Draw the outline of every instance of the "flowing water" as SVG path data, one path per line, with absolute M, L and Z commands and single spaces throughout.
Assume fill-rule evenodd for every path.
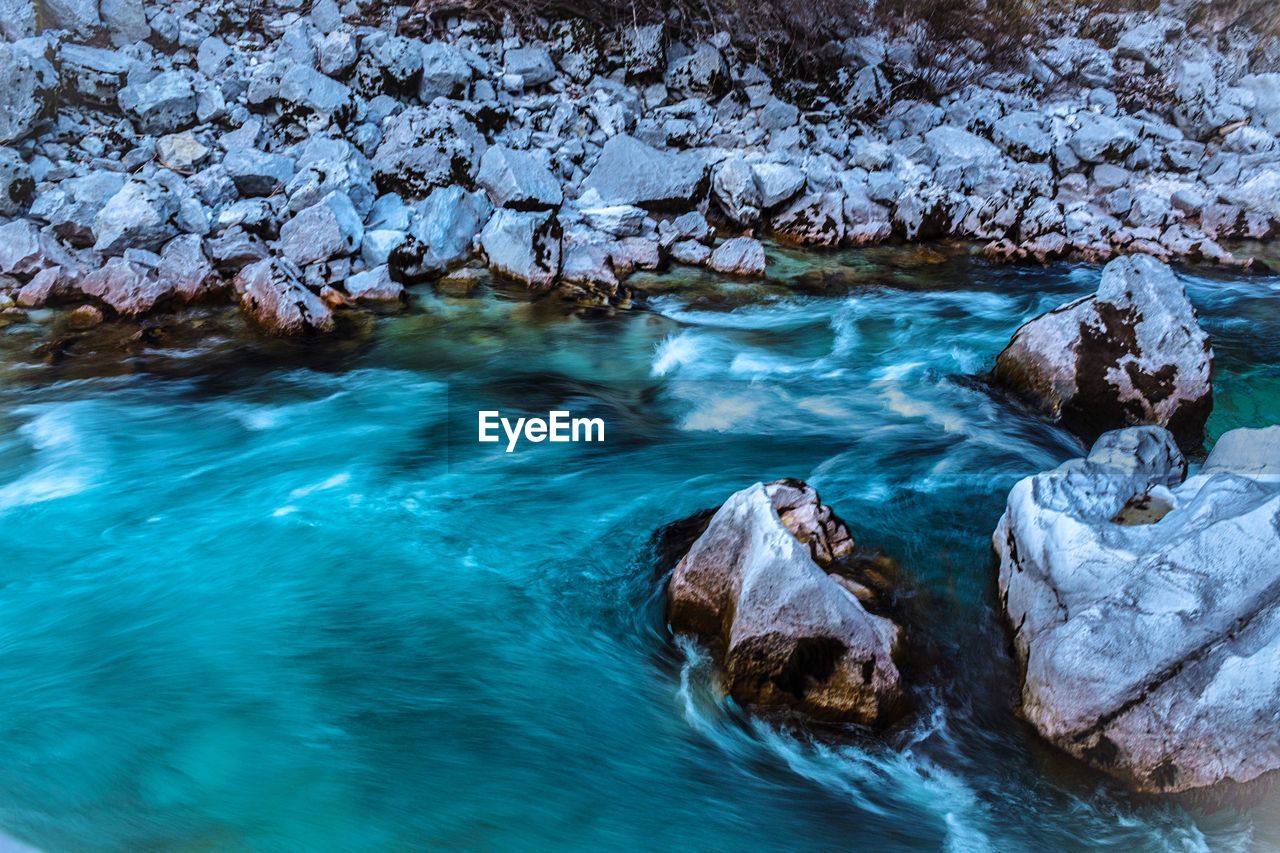
M 994 267 L 955 253 L 887 251 L 810 257 L 773 250 L 774 283 L 737 285 L 693 275 L 640 282 L 652 293 L 642 309 L 580 316 L 491 287 L 465 298 L 419 293 L 410 312 L 375 319 L 338 346 L 268 343 L 214 317 L 203 331 L 107 329 L 49 344 L 47 327 L 21 322 L 0 333 L 0 828 L 44 849 L 306 850 L 477 849 L 831 850 L 1269 849 L 1280 845 L 1280 798 L 1265 792 L 1222 805 L 1133 797 L 1042 744 L 1014 715 L 1016 679 L 996 607 L 990 536 L 1012 483 L 1082 452 L 1076 440 L 990 392 L 978 379 L 1020 322 L 1097 286 L 1096 267 Z M 924 674 L 913 717 L 883 738 L 815 735 L 749 718 L 719 697 L 714 670 L 697 648 L 674 645 L 664 629 L 652 532 L 753 482 L 785 476 L 807 478 L 849 523 L 859 543 L 899 562 L 904 603 L 937 663 Z M 1280 278 L 1182 274 L 1216 346 L 1216 402 L 1209 433 L 1280 421 Z M 478 408 L 527 413 L 562 408 L 607 419 L 605 444 L 526 444 L 512 454 L 473 442 Z

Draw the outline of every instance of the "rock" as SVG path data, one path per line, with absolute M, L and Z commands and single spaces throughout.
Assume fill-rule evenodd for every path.
M 385 264 L 378 267 L 353 275 L 346 279 L 344 289 L 349 296 L 359 301 L 386 302 L 398 302 L 404 299 L 404 287 L 391 279 L 389 268 Z
M 112 257 L 103 266 L 87 274 L 78 285 L 78 290 L 85 295 L 94 297 L 109 306 L 118 314 L 125 317 L 134 317 L 150 312 L 173 295 L 156 277 L 152 268 L 121 257 Z
M 169 168 L 181 173 L 189 174 L 202 163 L 209 153 L 209 148 L 201 143 L 195 136 L 188 131 L 164 136 L 156 141 L 156 155 L 160 162 Z
M 792 166 L 778 163 L 760 163 L 752 166 L 752 172 L 759 194 L 760 204 L 763 209 L 773 208 L 791 199 L 805 187 L 806 177 L 802 171 Z
M 619 282 L 613 267 L 609 244 L 594 242 L 571 242 L 566 237 L 562 249 L 563 254 L 560 275 L 561 282 L 585 285 L 602 289 L 611 295 L 615 292 Z
M 595 230 L 619 237 L 638 236 L 644 232 L 649 213 L 642 208 L 630 205 L 611 205 L 607 206 L 583 208 L 579 212 L 584 223 Z
M 990 142 L 961 128 L 950 125 L 941 125 L 928 131 L 925 135 L 926 143 L 937 155 L 941 165 L 991 165 L 1001 158 L 1001 151 Z
M 94 105 L 111 108 L 116 105 L 119 93 L 127 84 L 129 71 L 137 64 L 126 55 L 118 51 L 75 44 L 64 44 L 58 54 L 63 90 L 74 98 Z
M 97 306 L 85 304 L 77 307 L 67 314 L 67 328 L 75 330 L 84 330 L 100 325 L 105 319 L 103 312 Z
M 862 182 L 855 173 L 842 173 L 841 184 L 844 191 L 843 202 L 843 210 L 845 225 L 845 241 L 854 245 L 877 244 L 887 239 L 892 234 L 892 225 L 888 208 L 872 200 L 869 193 L 870 185 Z
M 0 215 L 13 217 L 26 213 L 30 206 L 35 186 L 30 168 L 14 150 L 0 146 Z
M 41 23 L 43 27 L 68 30 L 79 36 L 91 36 L 101 27 L 102 23 L 97 0 L 40 0 L 41 12 Z
M 72 282 L 70 277 L 62 267 L 52 266 L 39 270 L 16 294 L 16 304 L 25 308 L 38 308 L 46 306 L 49 302 L 67 295 Z
M 0 38 L 6 41 L 16 41 L 34 36 L 36 32 L 37 14 L 34 0 L 0 0 Z
M 507 50 L 504 57 L 505 73 L 519 76 L 524 87 L 538 86 L 553 80 L 556 75 L 556 68 L 545 48 L 534 46 L 528 46 Z
M 106 170 L 99 170 L 80 177 L 66 179 L 53 188 L 40 192 L 32 203 L 30 215 L 52 224 L 55 235 L 75 246 L 86 247 L 94 244 L 94 222 L 99 212 L 113 196 L 121 190 L 128 179 L 124 174 Z
M 286 258 L 268 258 L 244 267 L 236 277 L 233 286 L 243 310 L 256 322 L 277 334 L 294 335 L 333 331 L 335 323 L 331 309 L 302 283 L 301 272 L 294 263 Z
M 351 90 L 345 85 L 308 66 L 295 66 L 282 76 L 279 87 L 282 115 L 309 127 L 322 128 L 332 121 L 344 126 L 352 116 L 354 109 Z
M 128 248 L 157 249 L 178 232 L 174 220 L 179 211 L 179 199 L 157 184 L 140 180 L 131 180 L 107 201 L 94 218 L 93 232 L 96 238 L 94 250 L 105 255 L 120 255 Z
M 340 192 L 331 192 L 315 204 L 302 210 L 280 227 L 280 247 L 283 254 L 300 267 L 338 257 L 345 257 L 358 252 L 364 233 L 363 222 L 347 196 Z
M 705 264 L 713 251 L 703 243 L 693 240 L 683 240 L 671 244 L 670 253 L 672 260 L 689 265 L 699 266 Z
M 164 291 L 175 295 L 183 302 L 192 302 L 215 290 L 219 285 L 215 269 L 203 250 L 202 240 L 197 234 L 183 234 L 168 242 L 162 250 L 156 272 L 158 283 Z
M 228 150 L 222 165 L 241 195 L 245 197 L 259 197 L 270 196 L 281 191 L 294 176 L 295 164 L 293 159 L 284 155 L 264 152 L 253 148 L 236 147 Z
M 635 205 L 652 208 L 689 205 L 702 191 L 707 172 L 707 164 L 697 154 L 660 151 L 627 134 L 618 134 L 607 141 L 598 161 L 583 183 L 584 190 L 595 190 L 603 205 Z
M 663 68 L 665 63 L 664 30 L 661 23 L 642 26 L 635 25 L 625 28 L 622 33 L 622 61 L 628 79 L 637 79 L 651 76 Z
M 327 76 L 337 79 L 346 77 L 358 59 L 358 51 L 357 40 L 351 32 L 339 29 L 327 33 L 317 49 L 319 70 Z
M 799 109 L 795 106 L 773 97 L 760 109 L 757 121 L 759 126 L 766 130 L 782 130 L 795 126 L 799 120 Z
M 1251 74 L 1243 77 L 1235 84 L 1252 95 L 1253 104 L 1249 109 L 1249 116 L 1254 125 L 1275 136 L 1280 136 L 1280 73 L 1272 72 L 1260 74 Z
M 6 82 L 0 89 L 0 145 L 8 144 L 27 137 L 40 121 L 50 115 L 54 107 L 58 79 L 51 63 L 41 56 L 34 56 L 16 44 L 0 42 L 0 79 Z
M 461 113 L 441 101 L 429 107 L 412 106 L 385 122 L 383 139 L 372 159 L 375 178 L 382 190 L 399 192 L 409 198 L 421 198 L 436 187 L 469 182 L 474 179 L 479 161 L 485 149 L 485 141 L 473 124 Z
M 443 273 L 470 257 L 473 242 L 489 218 L 493 209 L 485 194 L 479 191 L 469 192 L 457 186 L 435 189 L 426 200 L 414 206 L 413 218 L 406 240 L 391 253 L 390 264 L 403 278 L 414 281 Z
M 1133 256 L 1115 259 L 1105 266 L 1097 293 L 1062 306 L 1023 325 L 997 360 L 993 379 L 1018 394 L 1052 418 L 1088 440 L 1109 429 L 1128 425 L 1155 424 L 1169 428 L 1185 447 L 1199 446 L 1212 404 L 1211 374 L 1212 356 L 1208 337 L 1199 327 L 1194 310 L 1181 284 L 1166 265 L 1150 257 Z
M 122 47 L 146 40 L 151 36 L 152 30 L 148 23 L 143 0 L 100 0 L 99 7 L 100 15 L 113 43 Z
M 434 41 L 423 45 L 421 52 L 423 63 L 423 68 L 418 90 L 418 98 L 427 105 L 437 97 L 452 98 L 464 97 L 472 76 L 472 70 L 465 57 L 459 49 L 443 41 Z
M 1046 125 L 1045 119 L 1039 112 L 1029 110 L 1012 112 L 996 120 L 992 126 L 992 140 L 1013 158 L 1029 161 L 1041 161 L 1048 157 L 1053 147 L 1053 138 Z
M 766 268 L 766 259 L 763 245 L 757 240 L 750 237 L 736 237 L 725 241 L 711 254 L 707 265 L 712 269 L 722 273 L 745 276 L 762 276 Z
M 559 226 L 552 212 L 520 211 L 499 208 L 482 230 L 479 240 L 490 269 L 538 289 L 548 288 L 554 283 L 560 268 L 561 238 Z
M 730 156 L 712 168 L 711 187 L 712 196 L 721 210 L 730 220 L 741 225 L 748 225 L 758 220 L 761 214 L 762 200 L 752 167 L 740 156 Z
M 839 192 L 808 193 L 798 198 L 788 207 L 774 216 L 771 224 L 773 232 L 780 238 L 804 245 L 833 247 L 839 245 L 844 237 L 843 195 Z
M 367 34 L 362 37 L 359 48 L 359 57 L 353 77 L 353 85 L 360 94 L 367 98 L 372 98 L 380 94 L 403 96 L 416 93 L 423 66 L 423 57 L 421 43 L 407 38 L 377 32 Z
M 636 270 L 657 270 L 661 264 L 661 253 L 657 242 L 641 236 L 623 238 L 613 242 L 610 253 L 614 269 L 619 276 L 625 276 Z
M 688 54 L 674 61 L 667 69 L 665 80 L 668 89 L 683 97 L 693 97 L 716 98 L 723 94 L 731 82 L 728 65 L 720 51 L 708 42 L 701 42 Z
M 476 182 L 485 189 L 495 206 L 526 210 L 546 209 L 559 206 L 563 199 L 561 187 L 548 168 L 545 158 L 533 152 L 515 150 L 495 144 L 487 150 L 481 160 Z
M 49 236 L 43 233 L 29 220 L 17 219 L 0 226 L 0 275 L 30 275 L 53 266 L 73 267 L 73 260 Z
M 133 119 L 141 131 L 150 134 L 165 134 L 182 130 L 196 123 L 196 94 L 189 79 L 182 72 L 170 71 L 158 75 L 145 82 L 129 85 L 120 90 L 118 98 L 121 109 Z
M 1280 595 L 1280 524 L 1280 426 L 1261 430 L 1234 430 L 1223 435 L 1199 474 L 1186 479 L 1187 466 L 1169 433 L 1157 427 L 1138 427 L 1102 434 L 1086 459 L 1077 459 L 1015 484 L 992 540 L 1000 559 L 999 589 L 1022 670 L 1021 713 L 1049 742 L 1144 793 L 1184 791 L 1228 781 L 1245 782 L 1280 767 L 1280 733 L 1273 721 L 1280 694 Z
M 365 156 L 350 143 L 342 139 L 319 137 L 313 137 L 300 147 L 295 171 L 284 189 L 289 200 L 288 209 L 297 212 L 316 203 L 332 192 L 341 192 L 347 195 L 356 211 L 362 217 L 370 211 L 376 195 L 371 164 Z
M 759 483 L 733 495 L 717 511 L 703 533 L 676 567 L 667 586 L 668 622 L 675 633 L 694 635 L 710 643 L 723 668 L 725 687 L 737 703 L 766 710 L 785 707 L 819 719 L 881 726 L 898 717 L 905 703 L 901 675 L 893 659 L 900 642 L 900 630 L 890 619 L 870 613 L 844 584 L 826 570 L 852 551 L 853 543 L 844 526 L 808 486 L 795 480 L 765 485 Z
M 690 240 L 705 243 L 710 243 L 714 236 L 714 232 L 704 216 L 700 212 L 695 210 L 683 214 L 671 220 L 664 221 L 659 224 L 660 240 L 664 245 L 680 240 Z

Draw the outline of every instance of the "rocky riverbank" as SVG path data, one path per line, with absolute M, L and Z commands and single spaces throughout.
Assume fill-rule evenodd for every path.
M 658 23 L 607 33 L 577 22 L 553 22 L 532 33 L 452 19 L 432 41 L 401 34 L 409 8 L 326 0 L 249 5 L 235 2 L 145 4 L 140 0 L 4 0 L 0 71 L 9 84 L 0 95 L 0 297 L 14 310 L 51 304 L 81 306 L 85 316 L 137 316 L 204 300 L 237 299 L 249 315 L 279 333 L 329 332 L 335 310 L 360 302 L 396 303 L 407 284 L 449 276 L 468 263 L 587 304 L 626 303 L 629 273 L 688 263 L 729 275 L 768 275 L 759 234 L 822 248 L 950 236 L 985 242 L 992 258 L 1103 258 L 1126 252 L 1248 266 L 1223 246 L 1238 238 L 1269 239 L 1280 227 L 1280 53 L 1275 39 L 1243 29 L 1190 29 L 1175 13 L 1090 14 L 1053 18 L 1013 69 L 990 66 L 973 50 L 955 53 L 942 94 L 924 95 L 932 44 L 917 33 L 871 33 L 834 44 L 843 71 L 822 88 L 775 80 L 744 59 L 727 33 L 685 44 Z

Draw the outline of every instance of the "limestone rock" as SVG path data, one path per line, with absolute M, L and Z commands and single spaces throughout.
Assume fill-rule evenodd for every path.
M 759 483 L 731 496 L 716 512 L 704 532 L 677 565 L 667 587 L 668 622 L 675 633 L 691 634 L 711 643 L 723 667 L 727 690 L 740 705 L 765 709 L 786 707 L 819 719 L 847 721 L 875 727 L 892 721 L 901 711 L 904 699 L 902 678 L 893 657 L 900 642 L 900 629 L 889 619 L 869 612 L 854 594 L 827 569 L 854 549 L 846 528 L 810 487 L 798 481 L 781 481 L 767 486 Z
M 1140 255 L 1119 258 L 1106 264 L 1098 292 L 1060 307 L 1025 324 L 998 358 L 993 378 L 1087 440 L 1115 427 L 1153 423 L 1169 428 L 1184 446 L 1198 447 L 1212 404 L 1211 374 L 1212 350 L 1183 288 L 1167 265 L 1152 258 Z
M 560 271 L 561 238 L 560 228 L 552 212 L 522 211 L 499 209 L 493 215 L 480 234 L 479 241 L 492 270 L 538 289 L 550 288 Z
M 303 284 L 300 270 L 293 262 L 285 258 L 266 258 L 243 268 L 234 280 L 234 288 L 242 308 L 252 319 L 272 332 L 284 335 L 296 335 L 329 332 L 335 328 L 335 322 L 331 309 Z
M 766 266 L 766 259 L 763 245 L 757 240 L 750 237 L 737 237 L 726 240 L 712 252 L 707 262 L 709 268 L 722 273 L 745 276 L 763 276 Z
M 549 170 L 545 161 L 533 152 L 519 151 L 495 144 L 487 150 L 481 160 L 476 183 L 487 191 L 490 198 L 496 206 L 526 210 L 543 209 L 557 207 L 563 199 L 561 187 Z
M 702 190 L 707 171 L 706 163 L 696 154 L 671 152 L 656 149 L 627 134 L 618 134 L 607 141 L 598 161 L 583 183 L 584 190 L 595 190 L 604 205 L 634 205 L 646 207 L 688 206 Z
M 1280 767 L 1280 731 L 1273 722 L 1280 701 L 1280 522 L 1280 425 L 1261 430 L 1236 430 L 1223 435 L 1200 473 L 1185 479 L 1187 467 L 1170 434 L 1159 427 L 1136 427 L 1103 434 L 1086 459 L 1076 459 L 1015 484 L 992 540 L 1000 559 L 999 589 L 1024 675 L 1021 714 L 1053 744 L 1144 792 L 1174 792 L 1230 781 L 1245 782 Z

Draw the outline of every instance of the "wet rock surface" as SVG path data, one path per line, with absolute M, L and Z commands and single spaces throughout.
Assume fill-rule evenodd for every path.
M 1145 255 L 1112 260 L 1103 270 L 1102 282 L 1096 294 L 1057 308 L 1021 327 L 996 361 L 994 379 L 1087 440 L 1119 426 L 1153 424 L 1168 428 L 1184 447 L 1199 447 L 1212 405 L 1211 371 L 1213 355 L 1208 336 L 1200 327 L 1185 290 L 1168 266 Z
M 1000 559 L 999 590 L 1022 671 L 1021 712 L 1050 743 L 1144 792 L 1184 791 L 1228 781 L 1245 783 L 1280 767 L 1280 740 L 1273 719 L 1280 695 L 1276 664 L 1280 639 L 1280 427 L 1229 431 L 1220 438 L 1201 469 L 1192 476 L 1170 433 L 1158 427 L 1135 427 L 1102 435 L 1087 456 L 1017 483 L 992 539 Z
M 704 531 L 675 568 L 667 587 L 668 621 L 673 632 L 696 636 L 711 644 L 722 666 L 728 692 L 740 704 L 763 709 L 789 709 L 823 720 L 854 722 L 869 726 L 887 725 L 901 713 L 905 701 L 901 675 L 893 658 L 900 641 L 900 628 L 888 618 L 870 613 L 858 596 L 858 585 L 834 572 L 840 560 L 852 553 L 855 545 L 843 522 L 821 502 L 813 489 L 800 481 L 784 480 L 766 485 L 758 484 L 735 494 L 715 512 Z

